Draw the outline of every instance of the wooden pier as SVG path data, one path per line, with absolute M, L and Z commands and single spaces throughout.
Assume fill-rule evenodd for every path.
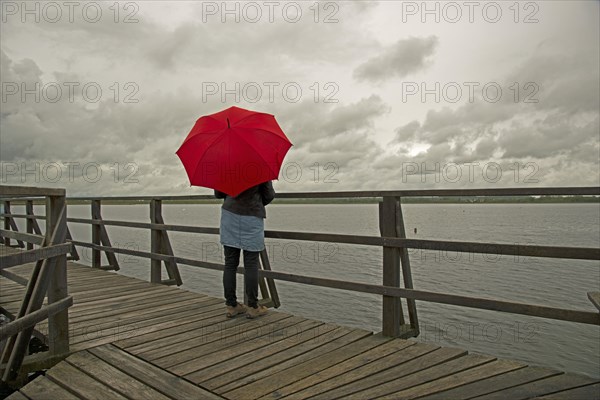
M 162 200 L 192 201 L 211 198 L 207 196 L 142 196 L 127 198 L 77 198 L 91 203 L 91 219 L 67 217 L 67 200 L 65 190 L 0 185 L 3 208 L 0 251 L 0 312 L 11 320 L 0 328 L 0 378 L 17 389 L 9 399 L 219 399 L 340 399 L 531 399 L 600 399 L 600 380 L 585 376 L 453 348 L 447 348 L 411 339 L 419 335 L 416 301 L 426 301 L 600 326 L 600 293 L 587 293 L 595 311 L 557 307 L 418 290 L 413 287 L 408 248 L 599 261 L 600 248 L 479 243 L 406 238 L 400 199 L 417 196 L 600 195 L 600 187 L 347 192 L 278 194 L 283 198 L 339 198 L 380 197 L 379 209 L 380 237 L 303 232 L 265 231 L 268 238 L 379 246 L 383 249 L 382 285 L 306 276 L 281 272 L 271 266 L 266 252 L 261 253 L 260 288 L 263 304 L 277 308 L 279 303 L 275 280 L 381 295 L 383 306 L 381 333 L 335 325 L 275 311 L 257 319 L 226 318 L 222 299 L 176 288 L 183 282 L 177 264 L 220 271 L 223 265 L 179 256 L 173 253 L 168 231 L 218 235 L 218 228 L 166 224 L 161 213 Z M 101 203 L 108 199 L 150 205 L 150 223 L 102 219 Z M 106 225 L 151 230 L 150 252 L 112 247 Z M 115 252 L 150 260 L 149 282 L 118 274 L 120 267 Z M 93 240 L 88 243 L 72 238 L 66 222 L 90 225 Z M 92 266 L 78 265 L 77 245 L 92 249 Z M 36 354 L 26 354 L 31 336 L 40 339 L 49 349 Z M 34 201 L 46 204 L 46 215 L 33 215 Z M 27 372 L 43 370 L 44 374 L 27 383 Z M 25 214 L 11 213 L 11 204 L 24 205 Z M 16 218 L 26 219 L 26 233 L 17 229 Z M 45 219 L 46 233 L 42 232 L 36 220 Z M 402 301 L 406 304 L 407 318 L 403 315 Z M 109 264 L 102 266 L 102 252 Z M 162 265 L 168 277 L 163 280 Z
M 8 399 L 216 399 L 343 398 L 366 399 L 379 398 L 402 399 L 422 398 L 433 399 L 524 399 L 540 397 L 547 399 L 600 399 L 600 381 L 583 376 L 468 352 L 410 340 L 386 337 L 363 330 L 338 326 L 274 311 L 264 317 L 252 320 L 241 317 L 226 319 L 222 300 L 170 286 L 147 282 L 69 262 L 67 272 L 69 292 L 73 297 L 73 306 L 69 308 L 70 356 L 13 394 Z M 17 313 L 25 287 L 0 276 L 0 306 L 10 315 Z M 13 273 L 25 279 L 29 278 L 33 263 L 11 268 Z M 38 324 L 36 330 L 46 339 L 47 324 Z

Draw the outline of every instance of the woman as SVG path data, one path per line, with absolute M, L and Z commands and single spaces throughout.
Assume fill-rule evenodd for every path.
M 225 199 L 222 205 L 220 227 L 220 243 L 224 246 L 225 266 L 223 277 L 224 294 L 227 308 L 227 317 L 232 317 L 245 313 L 248 319 L 267 314 L 268 309 L 264 306 L 258 306 L 258 272 L 259 254 L 265 248 L 264 241 L 264 220 L 266 216 L 265 207 L 276 197 L 271 180 L 248 189 L 235 197 L 230 196 L 222 192 L 215 190 L 215 197 Z M 244 258 L 244 281 L 245 291 L 248 302 L 248 307 L 237 302 L 236 291 L 236 276 L 241 250 L 243 250 Z

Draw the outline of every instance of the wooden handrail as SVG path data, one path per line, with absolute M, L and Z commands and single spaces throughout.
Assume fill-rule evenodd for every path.
M 508 196 L 558 196 L 581 195 L 600 195 L 600 187 L 524 187 L 522 188 L 488 188 L 466 189 L 437 189 L 395 190 L 355 191 L 319 192 L 282 192 L 277 194 L 277 198 L 286 199 L 347 198 L 381 198 L 386 196 L 395 197 L 447 197 Z M 153 196 L 80 196 L 68 197 L 68 200 L 86 201 L 99 200 L 133 201 L 170 200 L 215 200 L 214 194 L 201 194 L 199 195 L 175 195 Z M 21 198 L 15 197 L 2 200 L 32 200 L 32 198 Z
M 26 328 L 29 328 L 51 316 L 56 314 L 59 312 L 64 310 L 73 305 L 73 296 L 68 296 L 68 297 L 46 306 L 44 306 L 38 310 L 15 320 L 1 327 L 0 328 L 0 341 L 1 341 L 22 331 Z

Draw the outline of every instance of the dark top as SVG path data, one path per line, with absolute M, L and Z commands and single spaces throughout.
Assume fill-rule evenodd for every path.
M 215 198 L 225 198 L 222 208 L 236 214 L 254 216 L 262 218 L 266 218 L 265 206 L 269 204 L 275 197 L 275 193 L 271 181 L 266 182 L 250 188 L 241 193 L 236 198 L 214 189 Z

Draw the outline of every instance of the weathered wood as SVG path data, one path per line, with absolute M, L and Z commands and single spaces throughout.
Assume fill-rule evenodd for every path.
M 301 345 L 310 350 L 309 344 L 316 342 L 317 337 L 324 342 L 327 335 L 333 335 L 337 328 L 336 326 L 329 324 L 319 324 L 310 329 L 299 332 L 297 334 L 288 336 L 282 340 L 268 345 L 261 348 L 261 350 L 243 354 L 231 359 L 226 363 L 225 370 L 213 377 L 197 376 L 188 376 L 188 379 L 210 390 L 213 390 L 230 382 L 235 381 L 237 376 L 246 376 L 283 361 L 291 359 L 302 351 L 297 346 Z M 250 371 L 245 374 L 245 370 Z M 337 335 L 342 334 L 338 331 Z
M 461 359 L 468 353 L 464 350 L 452 348 L 443 348 L 435 347 L 432 351 L 432 346 L 420 347 L 423 345 L 419 344 L 418 345 L 409 347 L 398 354 L 404 361 L 388 368 L 378 368 L 375 365 L 376 371 L 371 370 L 367 375 L 359 379 L 354 379 L 341 386 L 323 393 L 315 398 L 322 399 L 336 399 L 342 397 L 360 398 L 364 397 L 373 398 L 377 396 L 371 394 L 371 390 L 375 389 L 389 382 L 393 382 L 404 377 L 410 376 L 419 372 L 450 361 Z M 382 395 L 388 393 L 384 391 Z M 450 363 L 450 367 L 454 366 Z
M 68 309 L 65 308 L 59 312 L 49 315 L 48 322 L 48 340 L 49 350 L 51 354 L 60 354 L 69 352 L 69 320 Z M 47 298 L 49 304 L 60 301 L 68 297 L 67 274 L 67 264 L 66 255 L 56 256 L 54 267 L 51 274 L 48 278 Z M 47 218 L 46 222 L 47 232 L 61 231 L 60 243 L 64 243 L 66 239 L 67 229 L 67 208 L 65 197 L 48 196 L 46 206 L 46 214 Z M 50 233 L 47 233 L 47 238 L 50 239 Z M 65 243 L 71 249 L 71 244 Z
M 10 230 L 0 229 L 0 236 L 7 238 L 24 241 L 28 243 L 28 244 L 32 244 L 41 245 L 44 239 L 44 236 Z
M 42 233 L 36 218 L 35 217 L 34 213 L 33 200 L 28 200 L 25 207 L 26 213 L 26 229 L 27 233 L 37 234 L 38 235 L 42 235 Z M 27 249 L 33 249 L 33 243 L 27 243 Z
M 261 283 L 263 279 L 266 283 L 268 293 L 268 297 L 272 302 L 272 306 L 275 308 L 279 308 L 281 304 L 279 297 L 274 280 L 270 278 L 261 278 Z M 268 271 L 272 270 L 266 249 L 264 249 L 260 254 L 261 265 L 263 270 L 268 270 Z M 263 294 L 263 298 L 265 297 Z
M 62 362 L 57 365 L 46 372 L 46 377 L 76 393 L 81 398 L 92 400 L 104 400 L 108 398 L 118 400 L 126 400 L 127 398 L 123 396 L 109 386 L 98 381 L 67 362 Z
M 283 192 L 277 194 L 277 198 L 290 198 L 294 199 L 303 198 L 369 198 L 389 196 L 394 197 L 425 197 L 438 196 L 445 197 L 462 196 L 466 197 L 471 196 L 511 196 L 586 195 L 600 195 L 600 187 L 519 187 L 517 188 L 493 188 L 459 189 L 391 190 L 359 191 L 304 192 Z M 153 199 L 166 200 L 214 200 L 214 195 L 201 195 L 161 196 L 119 196 L 101 197 L 102 199 L 109 200 L 149 201 Z M 70 200 L 80 200 L 87 201 L 99 198 L 97 197 L 87 197 L 71 197 Z
M 100 233 L 102 226 L 100 225 L 92 224 L 91 226 L 92 244 L 97 246 L 101 245 Z M 101 200 L 93 200 L 91 203 L 91 215 L 93 220 L 99 219 L 98 216 L 101 215 Z M 101 263 L 101 254 L 99 250 L 93 247 L 92 248 L 92 267 L 96 268 L 100 267 Z M 74 240 L 72 243 L 76 243 Z
M 368 350 L 364 352 L 316 373 L 294 382 L 284 387 L 278 388 L 276 394 L 282 397 L 292 395 L 296 398 L 308 398 L 311 389 L 317 384 L 330 379 L 337 380 L 336 377 L 342 376 L 346 373 L 360 367 L 373 363 L 377 364 L 380 359 L 402 350 L 416 343 L 403 340 L 390 340 L 381 345 Z M 311 393 L 318 394 L 318 392 L 313 392 Z
M 27 285 L 29 281 L 28 279 L 21 276 L 10 271 L 0 268 L 0 275 L 5 277 L 19 284 L 20 285 L 25 286 Z
M 237 333 L 229 340 L 222 340 L 218 343 L 199 343 L 195 346 L 188 346 L 179 349 L 168 356 L 153 360 L 154 363 L 179 375 L 183 375 L 192 372 L 196 370 L 196 358 L 201 357 L 205 357 L 210 353 L 228 345 L 228 342 L 233 342 L 241 345 L 244 338 L 246 339 L 252 335 L 261 335 L 261 333 L 267 334 L 261 330 L 276 322 L 291 318 L 290 315 L 279 313 L 272 313 L 272 314 L 262 317 L 259 326 L 254 324 L 246 323 L 242 324 Z M 209 320 L 211 325 L 218 324 L 220 320 Z M 208 323 L 203 326 L 208 326 Z
M 429 381 L 424 380 L 411 387 L 404 388 L 381 398 L 382 399 L 392 400 L 411 399 L 445 391 L 459 386 L 502 374 L 519 369 L 525 368 L 527 366 L 519 361 L 498 360 L 471 368 L 437 379 Z
M 61 256 L 70 252 L 72 244 L 64 243 L 31 250 L 25 250 L 15 254 L 0 256 L 0 269 L 5 269 L 26 263 L 36 262 L 37 261 Z
M 0 185 L 0 197 L 7 197 L 11 196 L 15 197 L 26 196 L 65 196 L 65 189 L 59 188 L 36 187 L 26 186 Z
M 391 296 L 383 295 L 382 323 L 382 331 L 383 335 L 393 337 L 399 337 L 401 334 L 401 326 L 404 325 L 404 317 L 400 298 Z M 386 237 L 397 237 L 396 225 L 398 202 L 397 198 L 385 196 L 379 206 L 379 224 L 381 236 Z M 382 274 L 383 280 L 382 285 L 390 287 L 400 287 L 400 256 L 399 249 L 385 246 L 383 248 L 383 267 Z
M 407 375 L 403 369 L 401 376 L 397 376 L 390 380 L 352 394 L 352 397 L 356 398 L 367 396 L 371 398 L 386 396 L 390 395 L 398 391 L 415 386 L 421 383 L 435 380 L 492 362 L 496 358 L 484 355 L 465 355 L 465 356 L 444 361 L 440 364 L 430 364 L 425 367 L 424 365 L 417 371 Z M 444 351 L 446 349 L 441 349 L 431 354 Z M 420 359 L 416 359 L 412 363 L 419 363 Z
M 368 336 L 357 341 L 351 344 L 322 355 L 313 359 L 299 364 L 259 380 L 228 393 L 227 397 L 232 398 L 258 398 L 270 394 L 267 398 L 276 398 L 277 390 L 299 379 L 304 378 L 345 360 L 369 350 L 384 343 L 391 339 L 378 336 Z
M 151 259 L 150 282 L 156 283 L 160 283 L 162 279 L 161 275 L 161 260 Z M 152 253 L 159 254 L 161 251 L 161 236 L 159 230 L 151 229 L 151 243 L 150 250 Z M 150 205 L 150 219 L 152 223 L 157 223 L 159 216 L 161 212 L 161 200 L 151 200 Z M 171 261 L 173 257 L 169 257 L 168 259 L 164 259 L 165 263 Z
M 40 376 L 20 390 L 30 399 L 66 400 L 76 400 L 81 399 L 74 395 L 68 390 L 44 376 Z
M 255 359 L 263 358 L 263 350 L 294 337 L 309 336 L 322 323 L 315 321 L 307 320 L 303 320 L 299 323 L 287 326 L 281 324 L 277 324 L 278 330 L 273 330 L 269 335 L 247 342 L 247 346 L 240 346 L 225 348 L 217 353 L 211 353 L 212 361 L 206 363 L 202 358 L 202 368 L 184 376 L 187 379 L 197 384 L 206 380 L 220 376 L 224 373 L 237 369 L 236 365 L 240 365 L 235 361 L 247 355 L 253 355 Z M 225 362 L 214 363 L 217 359 L 225 360 Z M 284 322 L 290 321 L 286 319 Z M 201 384 L 200 386 L 206 387 Z
M 219 399 L 220 397 L 175 376 L 153 365 L 138 359 L 120 350 L 114 346 L 102 346 L 90 350 L 91 353 L 108 363 L 115 366 L 122 365 L 127 365 L 127 373 L 140 381 L 153 388 L 160 391 L 169 397 L 185 399 Z
M 38 310 L 23 317 L 15 320 L 1 327 L 0 328 L 0 341 L 4 340 L 8 337 L 16 334 L 25 328 L 29 328 L 48 317 L 68 308 L 73 304 L 73 298 L 70 296 L 47 306 L 43 307 Z
M 11 230 L 15 232 L 18 231 L 14 218 L 10 215 L 10 201 L 3 201 L 4 209 L 7 214 L 4 218 L 4 230 L 0 232 L 0 236 L 4 237 L 4 246 L 10 246 L 10 242 L 11 238 L 7 233 Z M 25 247 L 23 242 L 20 238 L 15 238 L 17 241 L 18 247 L 22 248 Z
M 478 397 L 478 399 L 492 400 L 499 399 L 523 400 L 551 394 L 558 392 L 565 391 L 598 383 L 598 380 L 581 375 L 569 374 L 561 374 L 549 377 L 524 384 L 518 386 L 514 386 L 501 391 Z M 592 398 L 600 398 L 597 391 Z M 564 398 L 571 399 L 567 392 Z
M 72 349 L 76 351 L 93 347 L 100 345 L 133 339 L 148 333 L 156 332 L 164 327 L 168 328 L 181 323 L 185 323 L 193 316 L 188 304 L 185 305 L 189 307 L 175 307 L 168 310 L 177 314 L 176 318 L 167 318 L 163 315 L 149 314 L 146 318 L 137 321 L 133 318 L 116 323 L 112 322 L 105 322 L 99 327 L 95 325 L 87 326 L 78 326 L 74 329 L 72 343 Z
M 93 230 L 92 234 L 93 238 L 92 242 L 94 243 L 101 244 L 108 247 L 112 247 L 105 225 L 93 225 Z M 97 220 L 102 220 L 101 211 L 101 202 L 92 202 L 92 219 Z M 113 252 L 105 252 L 106 257 L 113 270 L 118 271 L 120 268 L 118 261 L 115 256 Z M 92 266 L 100 268 L 101 266 L 101 258 L 99 253 L 96 255 L 93 254 L 93 262 Z M 95 242 L 94 239 L 94 234 L 95 236 Z
M 562 372 L 546 368 L 528 366 L 527 368 L 522 368 L 496 376 L 487 378 L 476 382 L 472 382 L 452 389 L 423 397 L 422 400 L 443 400 L 450 399 L 471 398 L 503 390 L 510 387 L 517 386 L 548 377 L 562 374 Z
M 66 259 L 71 260 L 78 261 L 80 258 L 77 251 L 76 247 L 73 245 L 72 247 L 71 256 Z M 68 242 L 72 241 L 73 238 L 67 226 L 66 241 Z
M 375 362 L 369 363 L 348 371 L 342 375 L 338 375 L 333 379 L 329 379 L 312 386 L 296 394 L 299 397 L 307 396 L 305 398 L 326 399 L 335 398 L 335 393 L 353 392 L 352 386 L 347 386 L 356 381 L 359 386 L 365 379 L 375 374 L 402 364 L 439 349 L 439 346 L 420 343 L 408 342 L 410 345 L 396 352 L 382 358 Z M 393 341 L 400 342 L 400 339 Z
M 5 399 L 7 400 L 29 400 L 29 398 L 17 391 L 18 392 L 14 392 Z M 48 397 L 49 400 L 59 400 L 55 397 Z
M 399 248 L 401 268 L 402 278 L 405 288 L 412 289 L 414 288 L 412 279 L 412 275 L 409 254 L 407 248 Z M 410 331 L 405 333 L 401 337 L 415 337 L 419 335 L 419 326 L 415 299 L 406 299 L 409 318 Z M 398 237 L 404 239 L 406 238 L 406 234 L 403 214 L 402 211 L 401 197 L 398 200 L 396 212 L 396 232 Z
M 585 400 L 596 399 L 600 398 L 600 383 L 594 383 L 596 384 L 587 385 L 558 392 L 540 397 L 536 397 L 535 400 Z
M 56 264 L 59 257 L 55 257 L 38 261 L 32 271 L 32 275 L 29 281 L 27 289 L 17 317 L 18 318 L 38 310 L 41 308 L 45 296 L 48 290 L 48 286 Z M 16 377 L 26 352 L 28 343 L 33 331 L 32 326 L 21 331 L 16 335 L 9 338 L 5 346 L 4 352 L 0 358 L 0 362 L 6 362 L 7 366 L 3 374 L 3 380 L 10 381 Z M 47 229 L 45 242 L 49 243 L 49 245 L 64 243 L 66 223 L 51 224 L 52 229 Z M 66 207 L 61 207 L 57 210 L 52 210 L 58 214 L 54 221 L 66 221 Z
M 114 366 L 108 363 L 87 351 L 83 351 L 66 358 L 67 362 L 91 375 L 98 381 L 132 399 L 148 399 L 167 400 L 171 398 L 164 395 L 150 386 L 135 379 L 120 369 L 125 365 Z
M 185 363 L 177 365 L 170 370 L 190 380 L 194 381 L 200 377 L 210 378 L 219 375 L 221 371 L 225 371 L 229 369 L 222 364 L 240 355 L 255 351 L 278 341 L 283 340 L 287 332 L 294 332 L 297 330 L 311 329 L 319 324 L 314 321 L 308 321 L 300 317 L 289 317 L 280 319 L 266 326 L 257 327 L 251 323 L 243 326 L 240 333 L 231 335 L 225 339 L 223 339 L 213 342 L 214 347 L 207 354 L 203 352 L 198 354 L 195 359 Z M 186 372 L 179 373 L 179 370 Z M 244 329 L 247 327 L 251 329 Z
M 587 295 L 589 299 L 600 312 L 600 292 L 588 292 Z
M 162 283 L 173 281 L 177 286 L 181 286 L 183 283 L 179 271 L 177 264 L 173 259 L 168 260 L 170 261 L 165 261 L 165 265 L 168 275 L 170 279 L 166 281 L 162 281 Z M 166 230 L 159 231 L 160 239 L 160 253 L 169 255 L 173 256 L 174 254 L 168 235 Z M 156 216 L 156 223 L 160 224 L 164 224 L 161 207 L 159 205 L 158 209 L 158 213 Z

